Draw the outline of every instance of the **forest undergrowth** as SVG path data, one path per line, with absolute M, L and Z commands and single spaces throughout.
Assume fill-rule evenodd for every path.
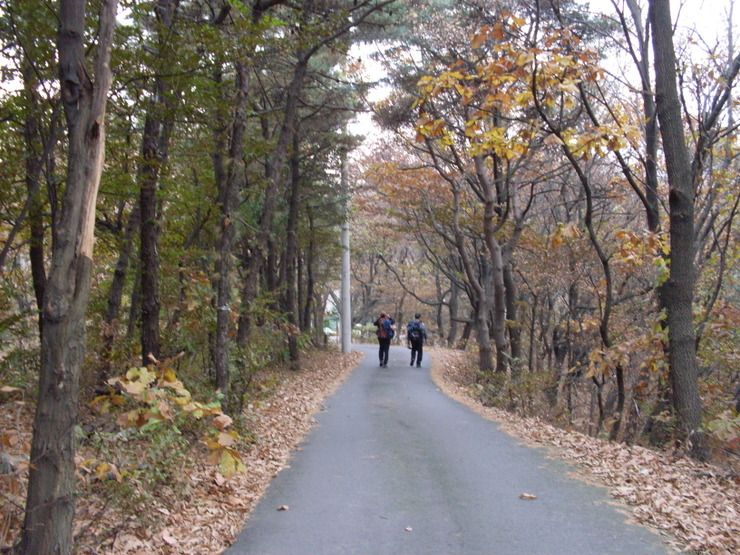
M 285 466 L 291 453 L 312 426 L 325 398 L 334 391 L 363 356 L 357 352 L 346 355 L 330 349 L 303 352 L 301 371 L 295 371 L 283 366 L 262 370 L 251 379 L 243 421 L 235 425 L 240 433 L 233 446 L 243 468 L 229 477 L 224 476 L 222 466 L 208 461 L 209 450 L 192 431 L 177 435 L 170 426 L 159 433 L 130 434 L 110 417 L 102 418 L 88 411 L 80 428 L 87 438 L 97 437 L 98 441 L 82 440 L 76 458 L 79 489 L 75 525 L 76 552 L 82 554 L 166 554 L 218 553 L 230 545 L 274 476 Z M 0 518 L 2 549 L 7 550 L 17 539 L 22 523 L 33 418 L 33 403 L 23 398 L 11 398 L 0 404 L 0 421 L 6 453 L 16 465 L 17 471 L 0 476 L 0 494 L 3 500 Z M 116 441 L 102 441 L 105 436 Z

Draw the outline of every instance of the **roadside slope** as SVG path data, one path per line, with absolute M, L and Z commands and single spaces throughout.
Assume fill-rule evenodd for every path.
M 430 350 L 433 358 L 432 378 L 444 393 L 486 418 L 498 423 L 503 431 L 527 443 L 548 448 L 552 456 L 577 464 L 580 478 L 607 486 L 612 496 L 632 506 L 632 514 L 637 521 L 676 537 L 671 541 L 677 548 L 716 555 L 729 555 L 740 553 L 740 487 L 718 468 L 636 446 L 627 446 L 560 429 L 536 418 L 522 418 L 497 408 L 483 406 L 472 394 L 474 375 L 464 352 L 436 348 Z

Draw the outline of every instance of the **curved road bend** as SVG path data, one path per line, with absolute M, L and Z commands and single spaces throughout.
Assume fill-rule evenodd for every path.
M 571 467 L 547 458 L 542 450 L 522 446 L 491 423 L 439 392 L 428 374 L 428 354 L 422 368 L 408 367 L 409 350 L 392 346 L 388 368 L 378 368 L 376 347 L 355 345 L 367 354 L 340 389 L 328 400 L 317 424 L 287 467 L 273 481 L 235 543 L 226 553 L 230 555 L 451 555 L 618 554 L 633 555 L 670 553 L 657 534 L 626 522 L 627 517 L 611 503 L 607 491 L 568 477 Z M 525 492 L 538 496 L 535 500 L 523 500 L 518 496 Z M 276 510 L 286 504 L 289 510 Z

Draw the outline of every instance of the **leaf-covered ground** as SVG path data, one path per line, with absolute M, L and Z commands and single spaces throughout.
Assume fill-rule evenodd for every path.
M 79 553 L 154 554 L 185 554 L 218 553 L 231 544 L 273 477 L 289 463 L 290 454 L 309 430 L 326 397 L 331 394 L 357 364 L 362 354 L 341 355 L 335 352 L 319 352 L 306 355 L 302 371 L 276 370 L 263 373 L 259 379 L 269 394 L 249 407 L 249 427 L 256 441 L 242 452 L 247 471 L 226 481 L 198 452 L 182 470 L 182 480 L 174 488 L 165 488 L 133 518 L 112 509 L 100 495 L 79 498 L 76 526 Z M 608 486 L 613 496 L 632 506 L 633 518 L 664 532 L 677 548 L 699 553 L 724 554 L 740 553 L 740 492 L 736 483 L 716 468 L 639 447 L 616 444 L 556 428 L 539 419 L 525 419 L 479 404 L 471 394 L 474 375 L 462 352 L 434 348 L 432 373 L 436 383 L 445 393 L 500 424 L 504 431 L 528 443 L 550 448 L 551 454 L 575 463 L 580 477 Z M 19 463 L 29 450 L 32 416 L 31 407 L 22 401 L 12 400 L 0 404 L 0 425 L 5 432 L 3 449 Z M 3 499 L 0 526 L 4 546 L 16 536 L 22 513 L 25 489 L 23 483 L 13 485 L 8 475 L 0 477 L 0 493 Z
M 471 408 L 484 417 L 496 421 L 505 432 L 530 444 L 548 448 L 550 454 L 576 464 L 579 477 L 607 486 L 612 496 L 630 504 L 635 520 L 666 533 L 669 542 L 682 551 L 721 555 L 740 554 L 740 490 L 736 478 L 715 467 L 640 447 L 614 443 L 554 427 L 538 418 L 521 418 L 499 409 L 483 406 L 473 396 L 474 373 L 464 353 L 434 348 L 432 375 L 438 387 L 448 395 Z
M 288 464 L 289 456 L 312 426 L 325 398 L 334 391 L 361 359 L 362 353 L 341 354 L 335 351 L 320 351 L 304 355 L 301 371 L 267 370 L 256 378 L 267 394 L 248 407 L 248 427 L 256 440 L 240 452 L 247 471 L 227 480 L 218 473 L 218 467 L 207 463 L 205 454 L 196 451 L 180 473 L 178 483 L 154 493 L 153 501 L 145 506 L 137 506 L 135 515 L 115 511 L 102 495 L 88 494 L 78 498 L 76 524 L 77 552 L 88 554 L 218 554 L 231 544 L 273 477 Z M 14 400 L 0 404 L 0 428 L 13 431 L 3 447 L 20 469 L 25 468 L 31 440 L 32 410 L 28 403 Z M 17 536 L 22 517 L 22 506 L 25 501 L 25 471 L 21 471 L 20 481 L 16 475 L 0 476 L 0 497 L 3 501 L 0 516 L 0 547 L 8 547 Z

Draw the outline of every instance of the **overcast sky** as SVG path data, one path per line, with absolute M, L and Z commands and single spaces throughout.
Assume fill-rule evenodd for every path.
M 677 32 L 682 38 L 694 31 L 701 37 L 706 44 L 711 46 L 719 42 L 726 43 L 728 28 L 728 18 L 733 0 L 671 0 L 671 15 L 677 23 Z M 371 46 L 353 50 L 352 55 L 361 56 L 366 67 L 368 79 L 378 79 L 383 75 L 379 65 L 372 62 L 369 57 Z M 354 122 L 350 124 L 350 132 L 370 136 L 377 132 L 371 121 L 371 115 L 366 113 L 358 115 Z M 612 0 L 581 0 L 583 4 L 588 4 L 591 11 L 609 14 L 615 14 Z M 732 16 L 735 37 L 734 41 L 736 52 L 740 44 L 740 0 L 734 0 L 735 4 Z M 387 93 L 380 87 L 370 93 L 370 101 L 376 101 L 382 99 Z M 641 4 L 647 7 L 647 0 L 642 0 Z M 624 0 L 616 0 L 621 5 Z
M 671 14 L 674 20 L 678 19 L 678 30 L 694 29 L 708 41 L 712 42 L 717 38 L 719 33 L 723 40 L 726 38 L 729 9 L 732 0 L 671 0 Z M 612 0 L 585 0 L 592 10 L 607 13 L 614 13 Z M 735 0 L 735 6 L 733 14 L 733 25 L 737 33 L 740 22 L 740 0 Z M 642 5 L 647 5 L 646 1 L 642 0 Z M 624 0 L 616 0 L 621 4 Z M 735 39 L 736 47 L 739 41 Z

